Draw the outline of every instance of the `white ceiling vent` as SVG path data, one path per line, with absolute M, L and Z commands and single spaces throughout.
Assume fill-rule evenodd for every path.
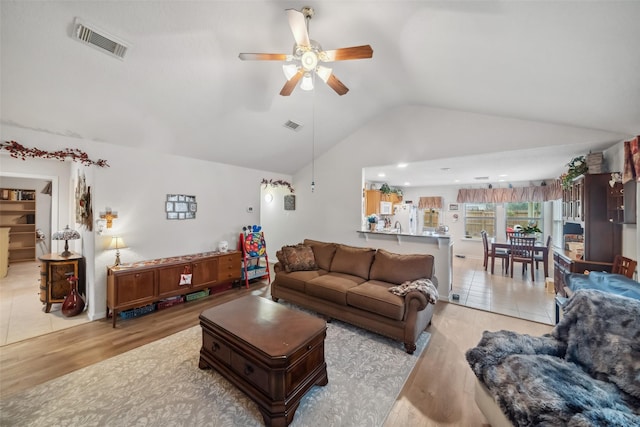
M 100 29 L 83 21 L 78 18 L 75 18 L 72 37 L 83 43 L 87 44 L 122 60 L 127 51 L 128 46 L 122 41 Z
M 290 120 L 286 120 L 288 121 L 283 124 L 286 128 L 292 129 L 290 130 L 296 131 L 300 130 L 302 127 L 302 125 L 294 122 Z

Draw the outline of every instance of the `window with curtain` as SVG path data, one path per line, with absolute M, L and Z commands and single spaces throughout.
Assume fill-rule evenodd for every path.
M 423 214 L 424 224 L 423 222 L 423 227 L 427 228 L 434 228 L 438 227 L 440 223 L 439 219 L 440 213 L 440 209 L 424 209 Z
M 485 230 L 489 236 L 495 236 L 496 230 L 496 203 L 464 203 L 465 219 L 464 217 L 465 229 L 465 237 L 470 238 L 481 238 L 481 230 Z
M 540 230 L 544 229 L 543 205 L 542 202 L 518 202 L 516 203 L 505 203 L 505 224 L 507 230 L 512 229 L 517 225 L 524 227 L 531 225 L 536 225 Z

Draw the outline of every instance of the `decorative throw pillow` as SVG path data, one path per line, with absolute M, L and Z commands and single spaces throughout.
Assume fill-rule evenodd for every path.
M 333 258 L 336 251 L 336 244 L 332 243 L 327 243 L 313 240 L 309 239 L 305 239 L 303 243 L 307 246 L 311 247 L 313 251 L 314 255 L 318 268 L 329 271 L 331 267 L 331 263 Z
M 284 246 L 282 249 L 283 257 L 285 261 L 284 266 L 286 272 L 317 270 L 318 267 L 315 261 L 313 250 L 308 246 L 307 246 L 301 244 L 293 246 Z
M 281 250 L 276 251 L 276 256 L 278 260 L 279 263 L 281 264 L 282 268 L 286 270 L 286 265 L 287 263 L 281 248 Z

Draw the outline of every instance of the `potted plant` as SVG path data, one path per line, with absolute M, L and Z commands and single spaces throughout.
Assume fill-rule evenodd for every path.
M 387 195 L 391 193 L 392 191 L 388 184 L 387 183 L 383 183 L 380 189 L 380 192 L 383 194 Z
M 369 225 L 369 229 L 370 231 L 374 231 L 378 221 L 378 217 L 374 214 L 372 214 L 367 217 L 367 221 Z
M 534 222 L 529 222 L 526 226 L 522 228 L 522 232 L 526 235 L 533 235 L 537 233 L 541 233 L 542 231 L 538 228 L 536 223 Z
M 573 179 L 588 172 L 588 167 L 586 163 L 585 156 L 579 156 L 574 158 L 567 164 L 568 168 L 568 171 L 560 176 L 561 183 L 564 189 L 568 189 L 571 185 Z

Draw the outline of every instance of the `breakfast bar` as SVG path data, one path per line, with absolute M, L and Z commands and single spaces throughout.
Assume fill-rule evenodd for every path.
M 453 242 L 449 233 L 431 233 L 415 234 L 395 232 L 359 230 L 360 236 L 372 246 L 383 248 L 392 252 L 409 254 L 414 253 L 429 254 L 434 256 L 435 268 L 435 276 L 438 282 L 439 298 L 442 300 L 450 300 L 452 292 L 453 252 Z

